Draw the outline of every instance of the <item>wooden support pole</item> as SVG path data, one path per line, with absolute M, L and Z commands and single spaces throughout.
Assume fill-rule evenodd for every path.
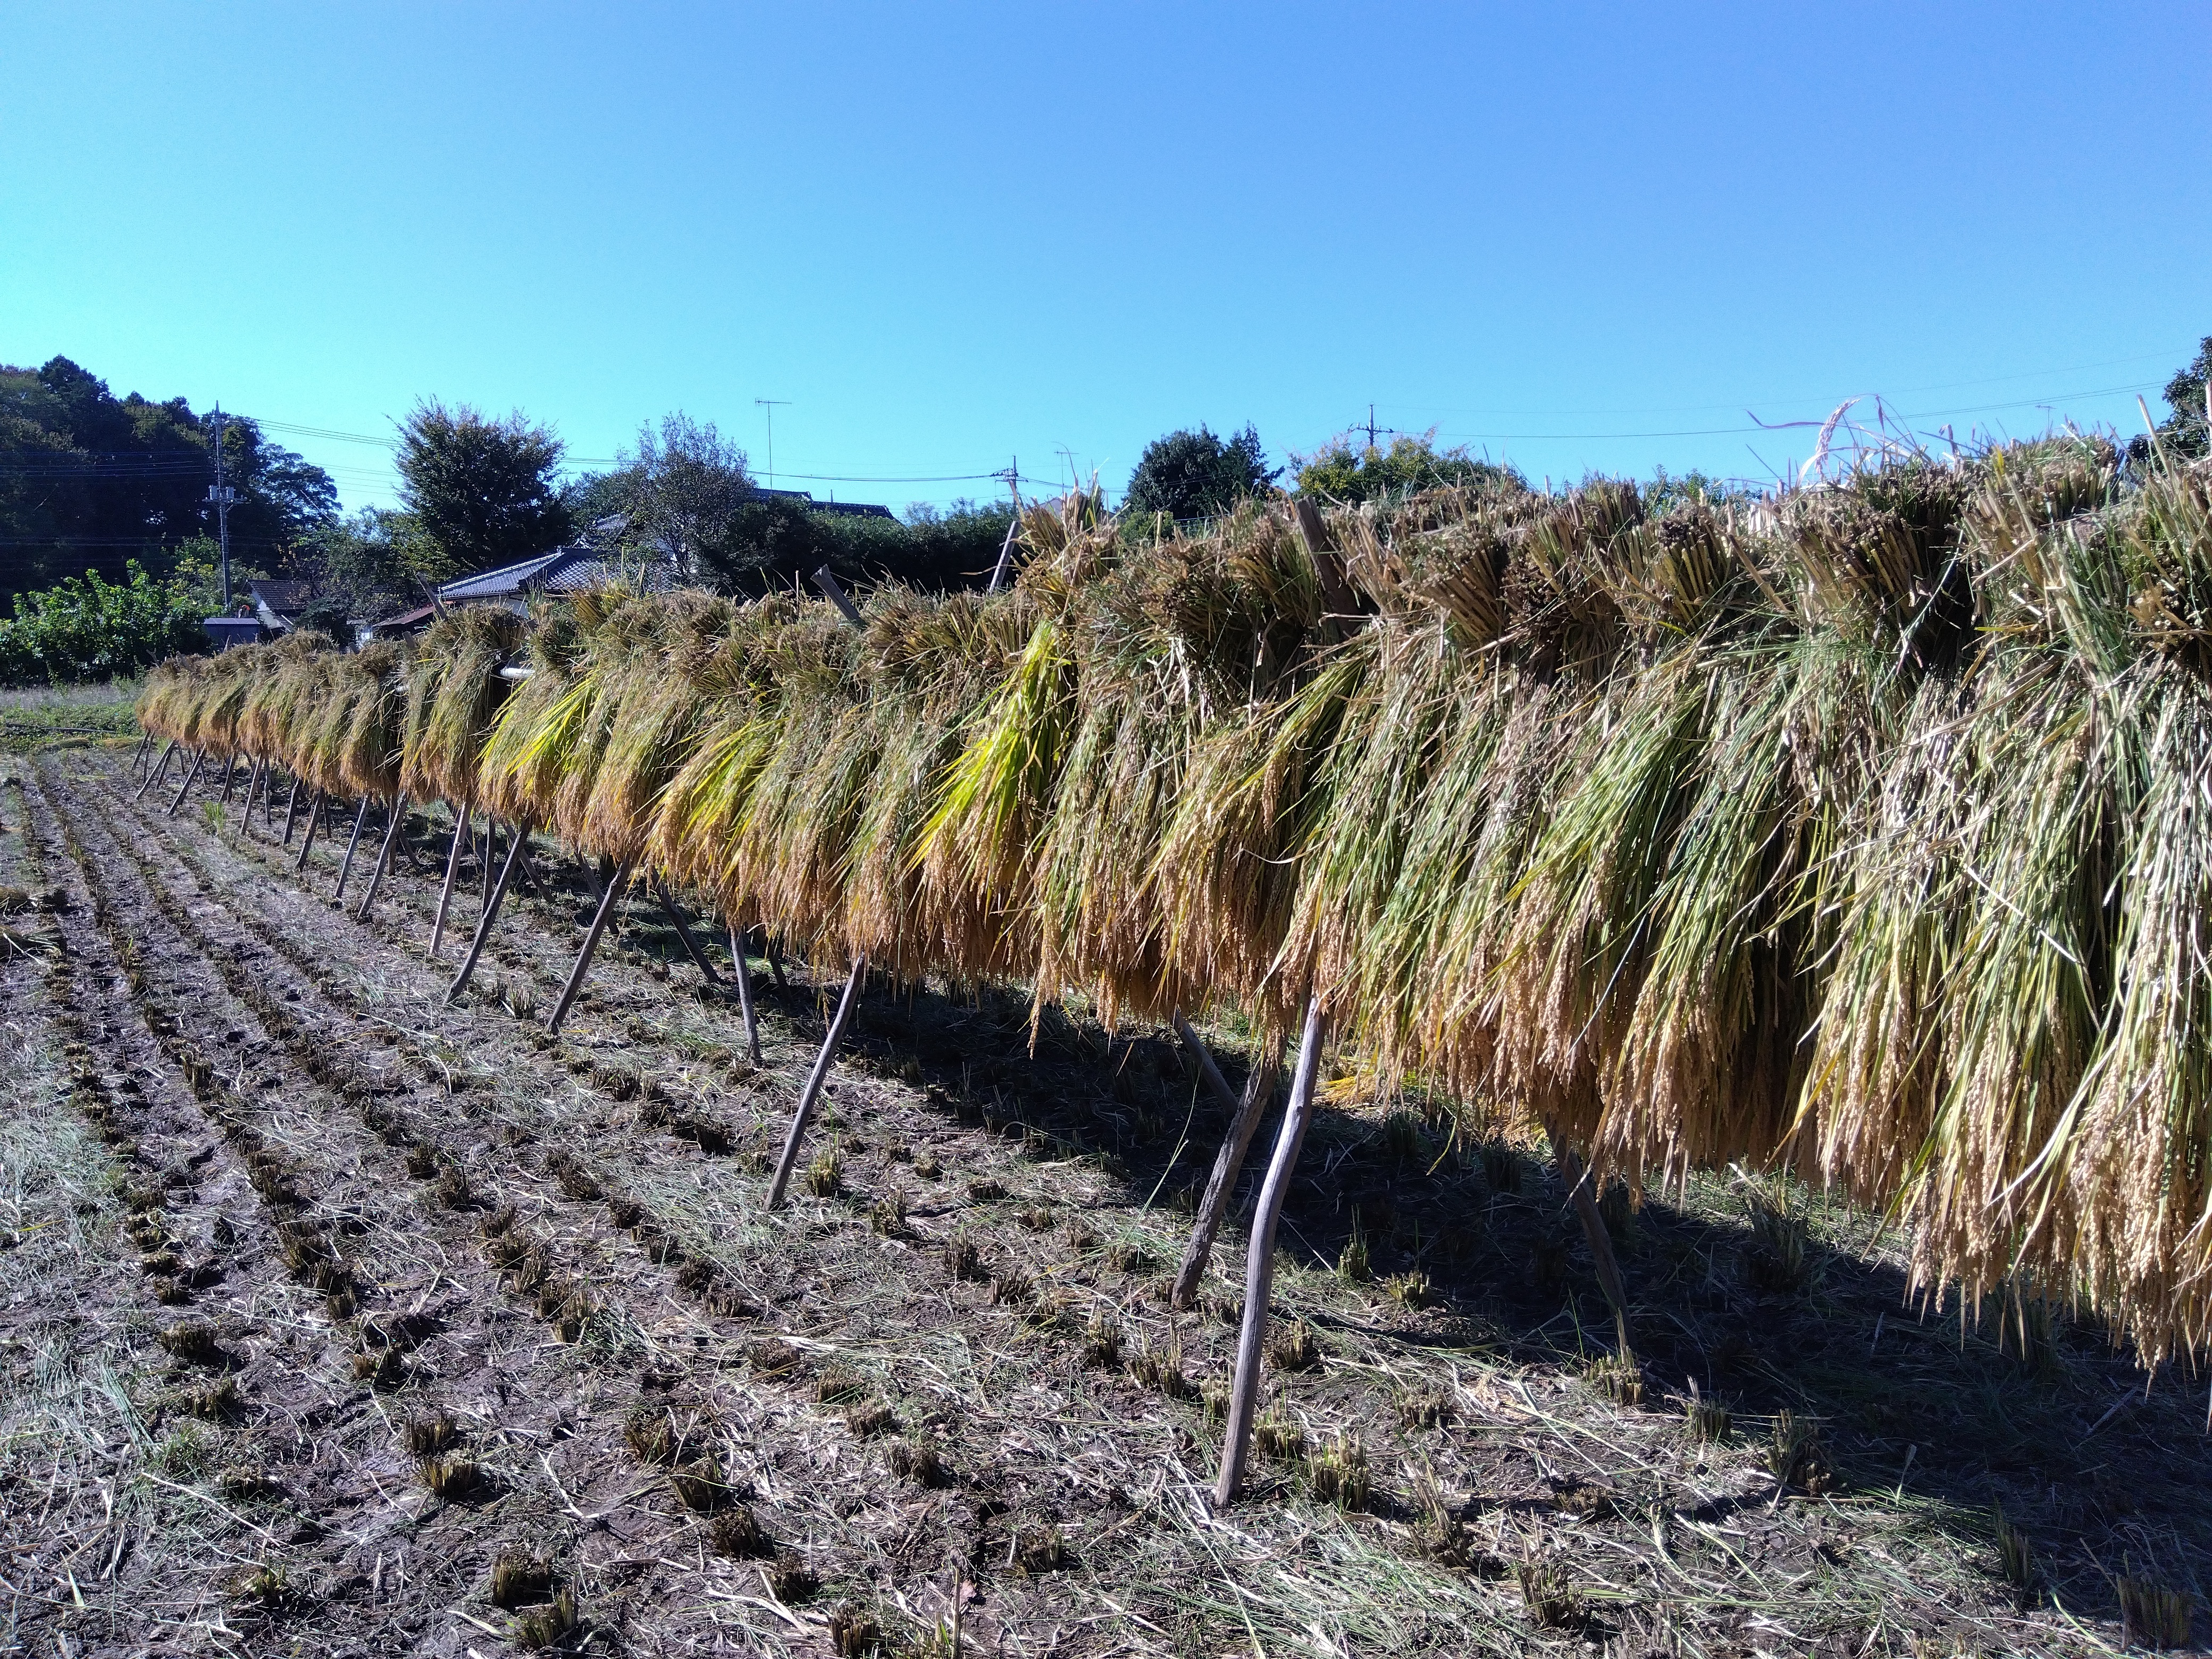
M 135 775 L 141 772 L 145 763 L 146 756 L 150 744 L 150 732 L 142 730 L 141 742 L 134 752 L 131 772 Z
M 1232 1115 L 1196 1215 L 1190 1239 L 1171 1294 L 1171 1305 L 1181 1310 L 1194 1306 L 1219 1230 L 1226 1216 L 1251 1141 L 1273 1103 L 1279 1079 L 1282 1048 L 1279 1039 L 1272 1053 L 1250 1073 L 1242 1098 L 1231 1097 Z
M 436 909 L 428 954 L 434 959 L 439 950 L 463 845 L 467 831 L 470 806 L 465 802 L 456 817 L 445 874 Z
M 762 1055 L 743 930 L 732 924 L 729 929 L 730 946 L 744 1023 L 745 1027 L 750 1059 L 755 1066 L 762 1063 Z
M 631 866 L 624 861 L 607 884 L 556 1005 L 548 1018 L 546 1028 L 549 1032 L 557 1032 L 582 986 L 598 945 L 628 880 Z
M 1221 1467 L 1215 1494 L 1215 1508 L 1224 1509 L 1233 1501 L 1241 1483 L 1257 1400 L 1273 1279 L 1275 1237 L 1291 1178 L 1311 1115 L 1325 1025 L 1317 997 L 1310 996 L 1290 1099 L 1255 1216 L 1248 1259 L 1244 1306 Z
M 250 832 L 251 815 L 265 778 L 266 763 L 264 758 L 256 757 L 249 776 L 248 792 L 242 806 L 240 823 L 241 832 Z
M 822 1049 L 802 1091 L 766 1200 L 767 1209 L 781 1208 L 808 1123 L 823 1086 L 843 1030 L 856 1003 L 866 974 L 868 959 L 864 952 L 854 958 L 845 990 L 830 1024 Z
M 1567 1191 L 1589 1248 L 1599 1283 L 1615 1318 L 1620 1354 L 1625 1358 L 1632 1357 L 1626 1294 L 1616 1254 L 1596 1200 L 1591 1171 L 1548 1119 L 1546 1122 L 1547 1137 L 1552 1146 L 1556 1170 Z
M 1220 1071 L 1209 1049 L 1178 1008 L 1172 1015 L 1172 1024 L 1180 1038 L 1196 1060 L 1207 1083 L 1219 1102 L 1234 1116 L 1241 1109 L 1241 1102 Z
M 325 814 L 328 799 L 318 789 L 313 794 L 302 836 L 302 846 L 295 864 L 295 873 L 303 872 L 318 827 Z
M 483 884 L 482 910 L 489 911 L 495 876 L 494 868 L 497 840 L 497 820 L 487 811 L 479 856 L 482 866 Z
M 774 939 L 763 927 L 763 951 L 778 991 L 787 991 L 789 988 L 782 963 L 781 952 Z
M 134 802 L 143 796 L 153 786 L 156 779 L 166 768 L 169 757 L 178 746 L 175 739 L 170 739 L 161 754 L 158 764 L 149 770 L 145 778 L 133 799 Z
M 366 818 L 371 808 L 371 799 L 365 796 L 361 799 L 342 861 L 332 902 L 341 906 L 350 869 Z
M 468 983 L 496 917 L 498 908 L 511 880 L 522 843 L 522 836 L 519 833 L 511 840 L 507 857 L 501 866 L 478 923 L 469 951 L 444 1000 L 448 1005 Z
M 273 759 L 267 763 L 263 795 L 263 803 L 264 817 L 264 830 L 274 826 L 274 804 L 273 798 L 277 764 Z
M 167 811 L 166 816 L 174 817 L 192 785 L 198 778 L 205 760 L 205 750 L 198 751 L 193 764 Z
M 719 985 L 719 977 L 691 931 L 681 911 L 664 883 L 654 883 L 654 889 L 659 903 L 677 933 L 685 951 L 702 975 L 705 982 L 710 987 Z
M 295 775 L 292 781 L 289 796 L 283 831 L 280 845 L 288 847 L 293 832 L 296 810 L 302 787 L 301 780 Z
M 226 809 L 233 790 L 237 755 L 234 752 L 228 759 L 225 766 L 223 786 L 220 804 Z
M 356 921 L 365 921 L 374 901 L 382 878 L 392 857 L 395 842 L 398 838 L 406 811 L 406 798 L 403 791 L 391 811 L 390 819 L 379 856 L 361 905 L 356 914 Z
M 839 611 L 848 623 L 857 629 L 866 627 L 862 617 L 834 575 L 828 565 L 824 564 L 812 574 L 811 580 Z

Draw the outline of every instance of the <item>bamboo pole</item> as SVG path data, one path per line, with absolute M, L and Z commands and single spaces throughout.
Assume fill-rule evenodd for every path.
M 237 755 L 234 752 L 228 758 L 225 766 L 223 785 L 220 805 L 227 809 L 233 788 Z
M 301 791 L 301 781 L 296 775 L 292 781 L 289 797 L 283 831 L 280 845 L 289 847 L 295 823 L 296 810 Z
M 146 755 L 150 744 L 150 732 L 142 730 L 141 742 L 135 751 L 131 769 L 133 775 L 138 775 L 143 769 L 145 763 Z
M 868 958 L 864 951 L 854 958 L 848 982 L 826 1035 L 823 1044 L 802 1091 L 766 1200 L 766 1207 L 773 1211 L 781 1206 L 807 1124 L 823 1086 L 840 1038 L 865 981 Z
M 302 846 L 295 864 L 295 873 L 303 872 L 318 828 L 325 814 L 328 799 L 318 789 L 313 794 L 302 836 Z
M 1325 1025 L 1317 996 L 1310 995 L 1291 1096 L 1255 1216 L 1248 1258 L 1244 1305 L 1215 1507 L 1224 1510 L 1235 1498 L 1242 1480 L 1258 1391 L 1273 1277 L 1275 1237 L 1288 1189 L 1311 1115 Z
M 143 796 L 153 786 L 156 779 L 166 768 L 168 758 L 177 747 L 176 739 L 170 739 L 161 754 L 158 764 L 149 770 L 138 790 L 132 798 L 134 802 Z
M 441 890 L 428 954 L 434 959 L 438 953 L 467 827 L 471 807 L 465 802 L 456 817 L 444 878 Z
M 391 814 L 383 843 L 367 890 L 356 915 L 356 921 L 365 921 L 374 901 L 382 878 L 391 860 L 395 842 L 399 837 L 406 811 L 406 798 L 403 791 L 398 796 Z
M 205 750 L 198 751 L 193 764 L 167 811 L 166 816 L 173 817 L 176 814 L 191 787 L 199 776 L 205 760 Z
M 1232 1115 L 1200 1206 L 1186 1252 L 1171 1293 L 1171 1305 L 1181 1310 L 1193 1305 L 1253 1139 L 1276 1093 L 1282 1064 L 1279 1038 L 1272 1053 L 1250 1073 L 1242 1098 L 1231 1097 Z M 1186 1029 L 1178 1013 L 1178 1030 Z
M 705 981 L 710 987 L 720 984 L 719 978 L 664 883 L 654 883 L 654 890 L 659 903 L 677 933 L 682 945 L 701 972 Z
M 556 1033 L 582 986 L 594 953 L 631 871 L 631 865 L 626 861 L 618 866 L 613 878 L 609 880 L 556 1005 L 548 1018 L 546 1030 Z
M 730 929 L 730 945 L 743 1018 L 746 1031 L 749 1054 L 753 1065 L 762 1064 L 762 1056 L 756 1013 L 752 997 L 750 970 L 742 930 L 733 924 Z
M 339 872 L 332 902 L 342 906 L 343 895 L 363 826 L 371 807 L 370 798 L 364 796 L 358 807 Z
M 502 864 L 480 919 L 465 958 L 446 994 L 445 1002 L 448 1005 L 468 983 L 495 921 L 498 908 L 510 882 L 523 840 L 519 834 L 511 840 L 507 857 Z
M 497 838 L 497 821 L 489 811 L 486 816 L 480 854 L 483 878 L 483 896 L 479 915 L 489 909 L 495 875 L 493 867 L 496 852 Z
M 241 834 L 250 832 L 252 814 L 257 797 L 264 782 L 266 765 L 265 759 L 256 757 L 249 778 L 248 793 L 242 805 L 240 821 Z
M 1552 1146 L 1557 1173 L 1566 1188 L 1592 1254 L 1597 1278 L 1615 1318 L 1620 1354 L 1624 1358 L 1632 1358 L 1626 1294 L 1616 1254 L 1595 1198 L 1592 1172 L 1547 1119 L 1547 1136 Z

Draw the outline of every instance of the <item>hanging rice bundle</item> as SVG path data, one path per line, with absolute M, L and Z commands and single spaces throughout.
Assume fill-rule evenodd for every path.
M 422 635 L 415 651 L 409 679 L 400 786 L 411 799 L 424 801 L 441 799 L 464 808 L 477 798 L 479 761 L 493 723 L 512 688 L 499 672 L 522 648 L 526 635 L 525 619 L 500 606 L 468 606 L 446 611 Z

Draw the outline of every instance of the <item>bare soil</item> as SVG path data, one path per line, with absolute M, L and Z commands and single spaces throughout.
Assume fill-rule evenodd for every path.
M 843 973 L 789 961 L 781 992 L 757 958 L 765 1063 L 748 1063 L 735 995 L 704 986 L 655 905 L 629 901 L 562 1035 L 542 1032 L 593 900 L 588 872 L 542 842 L 467 994 L 442 1003 L 483 889 L 468 860 L 440 960 L 425 957 L 449 821 L 419 813 L 369 922 L 354 920 L 375 820 L 342 912 L 329 902 L 349 821 L 319 840 L 302 872 L 265 820 L 164 788 L 135 799 L 129 748 L 79 744 L 0 762 L 0 1653 L 493 1655 L 532 1641 L 602 1652 L 951 1653 L 981 1654 L 2099 1653 L 2119 1648 L 2121 1579 L 2196 1595 L 2212 1583 L 2212 1462 L 2200 1376 L 2156 1379 L 2065 1315 L 1906 1299 L 1899 1245 L 1869 1217 L 1809 1200 L 1802 1266 L 1777 1261 L 1723 1180 L 1614 1217 L 1636 1315 L 1628 1368 L 1556 1182 L 1528 1149 L 1451 1143 L 1448 1120 L 1377 1114 L 1347 1076 L 1310 1139 L 1281 1237 L 1277 1353 L 1249 1496 L 1224 1515 L 1208 1505 L 1245 1249 L 1232 1224 L 1196 1314 L 1171 1316 L 1165 1295 L 1223 1119 L 1170 1032 L 1103 1032 L 1083 1009 L 878 978 L 859 1011 L 790 1208 L 763 1213 L 767 1171 Z M 1235 1082 L 1250 1059 L 1227 1028 L 1209 1032 Z M 2007 1577 L 1998 1509 L 2029 1552 Z

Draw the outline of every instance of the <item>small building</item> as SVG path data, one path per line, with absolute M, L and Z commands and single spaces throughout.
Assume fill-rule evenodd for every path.
M 795 506 L 810 512 L 836 516 L 890 519 L 896 517 L 889 507 L 881 505 L 817 500 L 808 491 L 757 488 L 753 493 L 760 497 Z
M 204 617 L 204 625 L 216 653 L 242 645 L 258 643 L 266 636 L 267 629 L 258 616 L 225 616 Z
M 390 640 L 414 635 L 427 628 L 438 614 L 439 607 L 434 604 L 425 604 L 398 613 L 356 624 L 355 632 L 356 648 L 378 640 Z
M 248 582 L 256 618 L 270 635 L 289 632 L 301 615 L 315 602 L 313 583 L 305 580 L 258 579 Z

